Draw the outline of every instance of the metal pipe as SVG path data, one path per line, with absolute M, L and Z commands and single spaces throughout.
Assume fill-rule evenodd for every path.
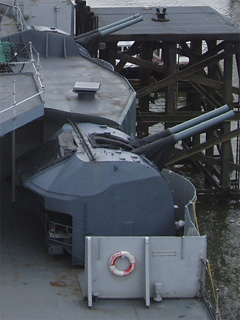
M 102 36 L 104 36 L 119 30 L 124 28 L 141 21 L 144 19 L 142 18 L 144 17 L 140 16 L 136 18 L 126 22 L 119 25 L 114 26 L 116 27 L 109 28 L 100 32 Z
M 102 32 L 107 32 L 106 30 L 113 28 L 129 21 L 135 21 L 140 16 L 138 12 L 137 14 L 131 16 L 120 20 L 107 25 L 90 31 L 82 34 L 75 37 L 74 38 L 76 41 L 87 36 L 93 35 L 98 33 L 99 31 L 103 36 Z M 108 32 L 107 34 L 109 34 Z
M 142 143 L 142 144 L 146 144 L 168 136 L 172 134 L 175 134 L 192 127 L 203 122 L 228 111 L 229 111 L 229 107 L 226 105 L 223 106 L 218 108 L 194 118 L 170 128 L 166 129 L 162 131 L 146 137 L 141 139 Z
M 225 105 L 221 107 L 220 107 L 209 112 L 203 114 L 199 116 L 188 121 L 182 123 L 171 128 L 169 128 L 169 131 L 174 134 L 175 134 L 182 131 L 201 123 L 204 121 L 211 119 L 230 110 L 231 109 L 227 106 L 229 105 Z
M 198 124 L 193 127 L 187 128 L 187 129 L 182 131 L 175 134 L 174 134 L 176 141 L 184 140 L 185 139 L 191 136 L 202 132 L 224 121 L 233 117 L 234 117 L 235 114 L 233 110 L 226 112 L 218 116 L 201 123 Z
M 138 13 L 134 15 L 128 17 L 112 23 L 102 27 L 101 27 L 97 29 L 101 32 L 105 30 L 116 26 L 117 25 L 119 25 L 128 21 L 138 18 L 141 15 Z

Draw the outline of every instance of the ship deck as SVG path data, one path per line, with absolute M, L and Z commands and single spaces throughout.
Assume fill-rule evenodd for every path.
M 0 307 L 0 318 L 6 320 L 16 319 L 21 320 L 44 320 L 67 319 L 71 320 L 80 319 L 122 319 L 126 318 L 133 319 L 180 319 L 178 318 L 201 320 L 209 319 L 206 309 L 199 299 L 167 299 L 159 303 L 152 301 L 150 307 L 146 308 L 144 300 L 102 300 L 94 301 L 92 309 L 88 309 L 87 302 L 82 296 L 80 284 L 78 280 L 83 272 L 83 268 L 71 266 L 71 258 L 68 254 L 61 256 L 50 256 L 45 245 L 43 228 L 40 220 L 34 213 L 36 204 L 33 200 L 32 195 L 26 189 L 16 188 L 16 204 L 11 204 L 11 191 L 10 184 L 4 182 L 4 190 L 2 190 L 1 217 L 1 250 Z

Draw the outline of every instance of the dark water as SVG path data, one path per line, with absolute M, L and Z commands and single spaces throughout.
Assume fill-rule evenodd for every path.
M 200 228 L 200 232 L 207 235 L 208 239 L 208 256 L 212 269 L 216 285 L 220 289 L 220 293 L 224 296 L 224 308 L 222 308 L 222 314 L 224 315 L 224 319 L 240 319 L 240 255 L 240 250 L 239 246 L 240 238 L 240 202 L 232 200 L 217 200 L 205 199 L 197 202 L 198 217 Z
M 240 227 L 240 201 L 225 199 L 212 199 L 205 196 L 204 199 L 198 200 L 197 205 L 198 218 L 200 227 L 201 234 L 206 234 L 208 238 L 208 256 L 215 281 L 216 284 L 224 298 L 224 308 L 222 311 L 222 319 L 231 320 L 240 320 Z M 210 6 L 231 20 L 236 24 L 240 25 L 240 0 L 200 0 L 195 2 L 191 0 L 172 0 L 168 1 L 150 0 L 133 0 L 130 2 L 127 0 L 115 1 L 117 0 L 88 0 L 87 3 L 92 7 L 121 7 L 134 6 L 132 7 L 151 6 L 163 7 L 172 6 Z M 191 180 L 195 183 L 199 183 L 199 176 L 188 173 Z

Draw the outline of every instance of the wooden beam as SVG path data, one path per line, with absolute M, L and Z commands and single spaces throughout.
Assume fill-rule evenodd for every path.
M 181 45 L 182 50 L 180 50 L 181 54 L 185 56 L 189 57 L 190 61 L 195 63 L 195 62 L 199 61 L 199 59 L 201 56 L 201 54 L 198 54 L 191 49 L 186 42 L 180 42 L 180 47 Z
M 192 155 L 192 158 L 200 161 L 206 164 L 210 164 L 212 165 L 219 166 L 220 168 L 221 162 L 221 158 L 212 158 L 214 157 L 204 155 L 200 153 L 199 153 Z M 236 171 L 240 172 L 240 165 L 232 162 L 230 162 L 229 165 L 231 171 Z
M 193 160 L 196 167 L 204 173 L 205 178 L 215 189 L 219 190 L 221 189 L 219 183 L 216 181 L 214 177 L 205 166 L 203 166 L 201 162 L 197 160 Z
M 225 50 L 227 41 L 223 41 L 219 43 L 215 46 L 211 46 L 208 51 L 203 54 L 203 59 L 210 57 L 213 55 L 214 55 L 223 50 Z M 213 40 L 210 40 L 206 42 L 208 42 L 208 43 L 212 41 Z
M 222 143 L 221 152 L 221 187 L 224 189 L 229 189 L 230 187 L 230 172 L 229 163 L 232 159 L 233 157 L 232 152 L 232 148 L 230 142 L 231 141 L 226 141 Z M 233 65 L 233 61 L 232 56 L 227 56 L 224 60 L 224 69 L 223 90 L 223 94 L 224 102 L 231 106 L 233 98 L 231 93 L 232 81 Z M 226 134 L 231 131 L 230 130 L 230 123 L 228 122 L 224 122 L 223 124 L 224 130 L 224 134 Z M 232 43 L 228 42 L 226 44 L 226 51 L 230 49 L 232 47 Z
M 115 57 L 115 59 L 119 59 L 122 62 L 124 62 L 124 65 L 128 62 L 139 66 L 146 69 L 153 71 L 159 72 L 160 73 L 164 73 L 165 69 L 166 68 L 162 65 L 155 64 L 151 62 L 137 57 L 133 57 L 124 53 L 116 52 Z M 119 70 L 119 68 L 117 68 L 119 64 L 118 64 L 115 69 L 115 71 Z
M 190 84 L 194 87 L 196 91 L 200 93 L 204 99 L 208 101 L 212 107 L 216 108 L 220 105 L 223 105 L 222 101 L 222 99 L 224 97 L 220 96 L 218 101 L 216 97 L 213 96 L 211 92 L 203 87 L 203 86 L 196 83 L 190 82 Z
M 167 122 L 176 123 L 183 122 L 193 118 L 193 117 L 201 115 L 202 113 L 192 111 L 194 112 L 189 112 L 179 113 L 175 115 L 166 115 L 166 113 L 160 112 L 141 112 L 141 114 L 137 115 L 139 121 L 156 124 L 157 123 L 163 123 Z M 234 120 L 236 121 L 240 121 L 240 112 L 235 112 L 235 115 Z
M 140 42 L 135 41 L 132 45 L 125 54 L 130 56 L 136 54 L 139 50 Z M 122 61 L 119 62 L 115 67 L 115 71 L 119 73 L 120 73 L 120 72 L 123 68 L 127 61 L 122 60 Z
M 193 74 L 185 78 L 186 81 L 189 81 L 197 83 L 207 87 L 212 88 L 218 90 L 222 90 L 223 86 L 223 83 L 219 81 L 218 81 L 205 77 Z M 230 91 L 234 94 L 236 94 L 240 95 L 240 88 L 239 88 L 232 86 L 232 91 Z
M 144 96 L 153 92 L 155 92 L 165 87 L 170 85 L 175 82 L 201 70 L 210 64 L 223 59 L 234 54 L 238 51 L 238 48 L 234 47 L 234 48 L 229 49 L 203 60 L 201 58 L 200 62 L 188 67 L 185 69 L 178 72 L 177 74 L 166 77 L 166 78 L 148 86 L 137 91 L 137 98 L 140 98 Z

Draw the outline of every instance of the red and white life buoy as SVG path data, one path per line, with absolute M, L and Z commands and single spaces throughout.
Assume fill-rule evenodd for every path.
M 110 270 L 114 275 L 119 276 L 126 276 L 128 275 L 134 270 L 135 266 L 136 263 L 135 258 L 132 254 L 126 251 L 119 251 L 112 255 L 109 261 L 109 266 Z M 118 259 L 122 257 L 126 257 L 129 261 L 130 265 L 129 266 L 126 270 L 121 270 L 117 269 L 115 265 L 117 260 Z

